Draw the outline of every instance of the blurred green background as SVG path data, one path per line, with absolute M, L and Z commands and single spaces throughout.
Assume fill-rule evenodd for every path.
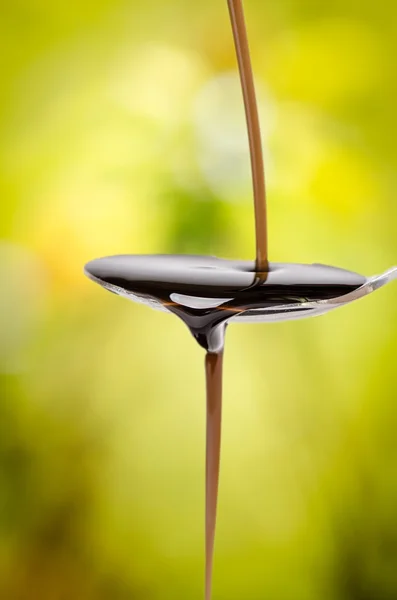
M 205 419 L 203 353 L 178 320 L 106 293 L 82 276 L 83 264 L 94 257 L 120 253 L 209 253 L 230 258 L 253 258 L 253 216 L 247 140 L 226 1 L 90 0 L 69 3 L 44 0 L 20 0 L 2 4 L 0 29 L 1 215 L 0 269 L 2 285 L 0 297 L 0 597 L 5 600 L 182 600 L 203 598 L 204 448 Z M 390 286 L 359 302 L 321 318 L 276 325 L 234 325 L 229 328 L 226 350 L 223 455 L 213 597 L 218 600 L 389 600 L 397 598 L 397 287 Z M 397 263 L 396 217 L 397 117 L 397 5 L 393 2 L 286 0 L 245 0 L 266 147 L 271 260 L 327 263 L 371 275 Z

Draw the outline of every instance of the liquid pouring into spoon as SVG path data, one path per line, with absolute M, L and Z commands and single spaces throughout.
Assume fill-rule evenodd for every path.
M 170 255 L 124 255 L 95 259 L 85 266 L 85 275 L 106 289 L 129 299 L 178 316 L 187 326 L 196 340 L 206 351 L 205 369 L 207 386 L 206 505 L 206 558 L 205 599 L 210 600 L 212 591 L 212 575 L 219 475 L 222 402 L 222 368 L 226 326 L 232 322 L 273 322 L 317 316 L 369 294 L 397 277 L 397 267 L 381 275 L 370 278 L 339 268 L 316 264 L 269 263 L 267 249 L 266 197 L 262 147 L 258 112 L 242 0 L 227 0 L 237 55 L 245 109 L 250 150 L 255 217 L 256 261 L 235 261 L 206 256 Z

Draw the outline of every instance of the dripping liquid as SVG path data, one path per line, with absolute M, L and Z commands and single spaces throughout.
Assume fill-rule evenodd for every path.
M 205 362 L 207 405 L 206 446 L 206 525 L 205 529 L 206 541 L 205 545 L 206 551 L 206 567 L 205 600 L 211 600 L 213 561 L 216 521 L 220 460 L 222 405 L 222 381 L 223 351 L 215 354 L 211 353 L 206 354 Z
M 189 329 L 196 340 L 207 351 L 205 362 L 207 401 L 206 487 L 206 600 L 211 598 L 212 577 L 219 471 L 221 432 L 222 369 L 225 328 L 229 321 L 271 320 L 287 317 L 292 314 L 294 319 L 310 310 L 304 305 L 337 298 L 354 291 L 366 282 L 366 278 L 355 273 L 329 266 L 271 263 L 265 280 L 258 279 L 254 261 L 234 261 L 202 256 L 144 255 L 122 255 L 97 259 L 87 264 L 85 270 L 89 277 L 110 291 L 178 316 Z
M 205 365 L 207 405 L 206 457 L 205 576 L 205 600 L 211 600 L 213 563 L 218 493 L 221 439 L 223 350 L 226 325 L 230 320 L 274 320 L 289 317 L 292 313 L 296 319 L 309 310 L 304 303 L 316 302 L 338 297 L 353 291 L 365 283 L 365 278 L 352 272 L 322 265 L 308 265 L 268 263 L 265 183 L 260 128 L 249 49 L 241 0 L 228 0 L 228 4 L 240 74 L 246 115 L 251 161 L 255 216 L 256 262 L 225 260 L 207 256 L 138 255 L 124 255 L 97 259 L 87 264 L 84 270 L 88 276 L 108 290 L 161 310 L 166 310 L 178 316 L 190 330 L 195 339 L 206 351 Z
M 254 198 L 256 254 L 256 284 L 266 281 L 268 271 L 266 194 L 263 155 L 259 117 L 246 27 L 245 22 L 242 0 L 228 0 L 228 5 L 238 64 L 243 95 L 248 133 Z M 207 423 L 206 454 L 206 549 L 205 600 L 211 600 L 212 578 L 219 478 L 221 431 L 222 379 L 223 349 L 222 353 L 216 354 L 207 353 L 206 360 Z

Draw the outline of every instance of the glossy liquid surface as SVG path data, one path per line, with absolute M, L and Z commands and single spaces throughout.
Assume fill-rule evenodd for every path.
M 228 320 L 274 320 L 285 315 L 285 307 L 288 306 L 288 314 L 294 319 L 294 311 L 300 311 L 306 303 L 337 298 L 356 289 L 365 283 L 366 278 L 350 271 L 322 265 L 307 265 L 283 263 L 271 263 L 265 281 L 255 271 L 255 263 L 248 261 L 234 261 L 205 256 L 157 255 L 122 255 L 94 260 L 86 265 L 86 274 L 108 290 L 157 309 L 169 311 L 183 320 L 200 345 L 210 352 L 219 352 L 223 347 L 223 336 L 224 326 Z
M 123 255 L 93 260 L 84 269 L 89 277 L 110 291 L 161 310 L 169 311 L 182 319 L 198 342 L 207 350 L 206 361 L 207 419 L 206 468 L 206 565 L 205 600 L 211 599 L 212 578 L 219 472 L 221 434 L 222 372 L 224 337 L 227 322 L 231 320 L 276 320 L 287 317 L 296 318 L 298 312 L 312 310 L 304 307 L 306 303 L 338 298 L 359 288 L 366 282 L 366 278 L 346 270 L 320 265 L 283 264 L 279 263 L 269 264 L 266 278 L 255 272 L 255 262 L 226 260 L 204 256 L 155 255 Z

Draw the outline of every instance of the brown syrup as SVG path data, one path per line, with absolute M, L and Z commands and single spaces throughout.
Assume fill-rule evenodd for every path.
M 206 558 L 205 571 L 206 575 L 205 582 L 205 599 L 210 600 L 212 591 L 212 581 L 214 548 L 216 525 L 217 506 L 219 479 L 221 439 L 222 404 L 222 383 L 223 351 L 215 354 L 207 352 L 205 360 L 207 407 L 206 452 L 206 540 L 205 548 Z
M 265 184 L 263 154 L 258 109 L 247 34 L 243 9 L 242 0 L 228 0 L 228 5 L 240 74 L 246 117 L 250 151 L 255 217 L 256 259 L 257 272 L 263 274 L 267 272 L 268 258 L 267 245 L 268 247 L 266 193 Z
M 254 262 L 225 260 L 206 256 L 157 255 L 123 255 L 93 260 L 84 267 L 87 275 L 108 290 L 158 309 L 167 311 L 178 316 L 187 326 L 199 344 L 206 349 L 207 414 L 206 485 L 206 600 L 210 600 L 211 592 L 220 456 L 222 388 L 222 367 L 225 329 L 228 322 L 234 320 L 275 320 L 285 317 L 286 311 L 296 318 L 296 313 L 312 310 L 306 307 L 307 303 L 335 298 L 353 291 L 365 283 L 366 279 L 356 273 L 328 266 L 270 263 L 265 277 L 259 277 Z
M 339 297 L 360 287 L 367 280 L 358 274 L 328 266 L 269 263 L 267 249 L 266 197 L 262 147 L 258 112 L 246 28 L 241 0 L 228 0 L 228 4 L 241 80 L 248 132 L 251 162 L 255 216 L 256 262 L 224 260 L 208 256 L 134 255 L 116 256 L 94 260 L 86 265 L 85 272 L 90 278 L 110 291 L 176 315 L 185 323 L 197 341 L 207 352 L 205 362 L 207 402 L 206 481 L 206 555 L 205 600 L 211 600 L 213 562 L 220 461 L 222 397 L 222 371 L 225 328 L 230 320 L 255 320 L 272 321 L 284 318 L 296 318 L 311 309 L 307 303 Z
M 200 345 L 212 354 L 223 350 L 223 336 L 226 323 L 230 320 L 277 320 L 277 315 L 284 315 L 286 305 L 289 312 L 305 310 L 306 303 L 332 299 L 355 290 L 367 281 L 363 276 L 338 268 L 321 265 L 305 265 L 282 263 L 270 263 L 265 281 L 259 278 L 255 270 L 255 262 L 226 260 L 207 256 L 169 255 L 122 255 L 93 260 L 85 266 L 86 275 L 110 291 L 161 310 L 167 310 L 182 319 Z

